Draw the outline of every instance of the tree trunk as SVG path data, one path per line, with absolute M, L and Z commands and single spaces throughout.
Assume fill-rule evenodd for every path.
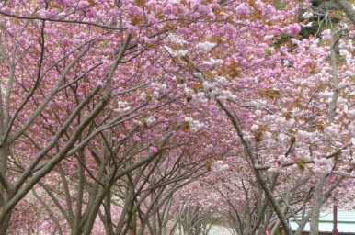
M 5 235 L 9 234 L 7 232 L 8 229 L 11 216 L 11 213 L 8 213 L 0 223 L 0 235 Z
M 8 146 L 4 145 L 0 148 L 0 175 L 1 179 L 0 190 L 0 212 L 2 212 L 5 206 L 9 196 L 8 194 L 10 190 L 3 185 L 6 184 L 7 166 L 7 161 L 9 153 L 9 151 Z M 0 221 L 0 235 L 6 235 L 11 215 L 11 212 L 8 212 L 4 215 L 3 215 Z
M 325 182 L 326 176 L 323 172 L 319 177 L 319 179 L 315 187 L 315 190 L 313 198 L 313 205 L 311 218 L 310 225 L 310 234 L 313 235 L 319 235 L 319 216 L 320 210 L 323 200 L 323 187 Z

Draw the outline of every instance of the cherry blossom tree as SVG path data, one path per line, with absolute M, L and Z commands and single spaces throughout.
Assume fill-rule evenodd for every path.
M 80 0 L 10 0 L 0 2 L 0 77 L 0 186 L 0 234 L 23 233 L 25 229 L 64 234 L 163 234 L 176 220 L 172 213 L 180 208 L 179 200 L 194 195 L 191 206 L 184 207 L 188 215 L 190 209 L 208 208 L 231 214 L 246 234 L 264 233 L 266 229 L 282 227 L 286 234 L 292 234 L 286 221 L 302 210 L 313 208 L 300 222 L 299 233 L 310 217 L 316 235 L 319 210 L 333 193 L 342 194 L 342 186 L 351 184 L 354 142 L 354 48 L 351 39 L 354 35 L 354 14 L 347 0 L 328 1 L 323 5 L 316 1 L 270 1 L 253 0 L 243 1 L 213 0 Z M 19 227 L 21 213 L 29 219 L 29 228 Z M 42 215 L 38 221 L 31 221 L 30 216 Z M 212 188 L 216 197 L 206 196 Z M 315 16 L 320 24 L 313 27 Z M 256 196 L 246 198 L 252 191 Z M 201 182 L 195 180 L 202 175 Z

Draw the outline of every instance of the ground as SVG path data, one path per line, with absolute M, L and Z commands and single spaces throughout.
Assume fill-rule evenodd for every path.
M 231 235 L 233 234 L 229 232 L 228 229 L 225 228 L 220 226 L 213 226 L 209 233 L 209 235 Z

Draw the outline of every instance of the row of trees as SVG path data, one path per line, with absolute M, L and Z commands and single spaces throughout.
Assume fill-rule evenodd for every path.
M 301 233 L 306 222 L 311 219 L 313 233 L 317 235 L 317 222 L 320 208 L 337 195 L 345 200 L 338 202 L 343 206 L 351 205 L 349 190 L 353 184 L 353 147 L 355 135 L 354 79 L 355 69 L 353 38 L 354 34 L 354 15 L 349 1 L 287 1 L 169 0 L 165 1 L 143 0 L 80 0 L 8 0 L 0 3 L 0 217 L 0 234 L 155 234 L 206 234 L 219 213 L 238 234 L 262 234 L 271 229 L 273 233 L 280 227 L 288 234 L 293 234 L 286 220 L 303 214 L 297 234 Z M 310 34 L 305 32 L 316 19 L 319 26 Z

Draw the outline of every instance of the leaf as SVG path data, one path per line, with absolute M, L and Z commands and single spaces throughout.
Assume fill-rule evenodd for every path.
M 271 50 L 267 48 L 265 50 L 265 56 L 267 57 L 271 55 Z
M 51 4 L 50 2 L 50 7 L 54 9 L 62 10 L 62 8 L 63 10 L 62 5 L 57 4 L 52 2 Z
M 286 120 L 290 120 L 292 117 L 292 113 L 293 112 L 289 111 L 285 113 L 284 116 L 286 119 Z
M 186 132 L 190 131 L 189 130 L 189 122 L 187 121 L 185 121 L 183 126 L 183 130 Z
M 264 134 L 267 129 L 266 128 L 264 125 L 260 125 L 259 128 L 254 135 L 256 141 L 259 142 L 263 139 Z
M 145 0 L 135 0 L 134 3 L 138 6 L 143 7 L 145 4 Z
M 281 34 L 281 41 L 284 42 L 285 42 L 291 39 L 291 36 L 288 34 L 285 33 Z
M 259 132 L 256 132 L 254 136 L 256 141 L 256 142 L 260 142 L 261 141 L 263 136 L 263 132 L 261 131 L 257 131 Z
M 349 80 L 350 80 L 351 84 L 355 84 L 355 76 L 351 76 Z M 354 54 L 354 56 L 355 56 L 355 55 Z
M 209 173 L 212 169 L 212 161 L 210 160 L 206 160 L 206 168 L 208 172 L 209 170 Z
M 279 91 L 274 89 L 260 89 L 259 92 L 260 95 L 262 96 L 270 99 L 273 100 L 279 99 L 281 95 Z
M 149 102 L 153 100 L 153 98 L 152 94 L 148 93 L 146 96 L 146 101 Z
M 277 49 L 279 49 L 281 46 L 282 45 L 291 41 L 291 36 L 288 34 L 284 33 L 282 34 L 281 34 L 279 38 L 275 38 L 273 41 L 273 46 Z
M 241 73 L 241 70 L 238 64 L 239 63 L 233 62 L 229 65 L 228 66 L 224 66 L 222 73 L 223 74 L 225 74 L 232 78 L 238 77 Z
M 88 0 L 89 5 L 91 6 L 95 6 L 96 4 L 95 0 Z
M 281 0 L 273 0 L 273 3 L 276 9 L 278 10 L 282 10 L 286 7 L 286 3 L 285 3 Z
M 143 127 L 148 128 L 148 126 L 146 118 L 144 118 L 142 119 Z
M 109 45 L 108 41 L 103 41 L 103 43 L 102 41 L 100 45 L 102 49 L 107 49 Z
M 315 128 L 320 131 L 324 131 L 325 127 L 325 123 L 321 121 L 319 121 L 315 123 Z
M 298 167 L 301 171 L 304 171 L 305 167 L 305 166 L 304 162 L 298 161 L 296 162 L 295 162 Z
M 143 21 L 144 20 L 140 17 L 133 17 L 131 20 L 132 25 L 135 26 L 141 24 Z
M 202 90 L 202 85 L 199 83 L 195 83 L 197 84 L 193 84 L 192 87 L 193 91 L 196 93 L 197 93 Z

